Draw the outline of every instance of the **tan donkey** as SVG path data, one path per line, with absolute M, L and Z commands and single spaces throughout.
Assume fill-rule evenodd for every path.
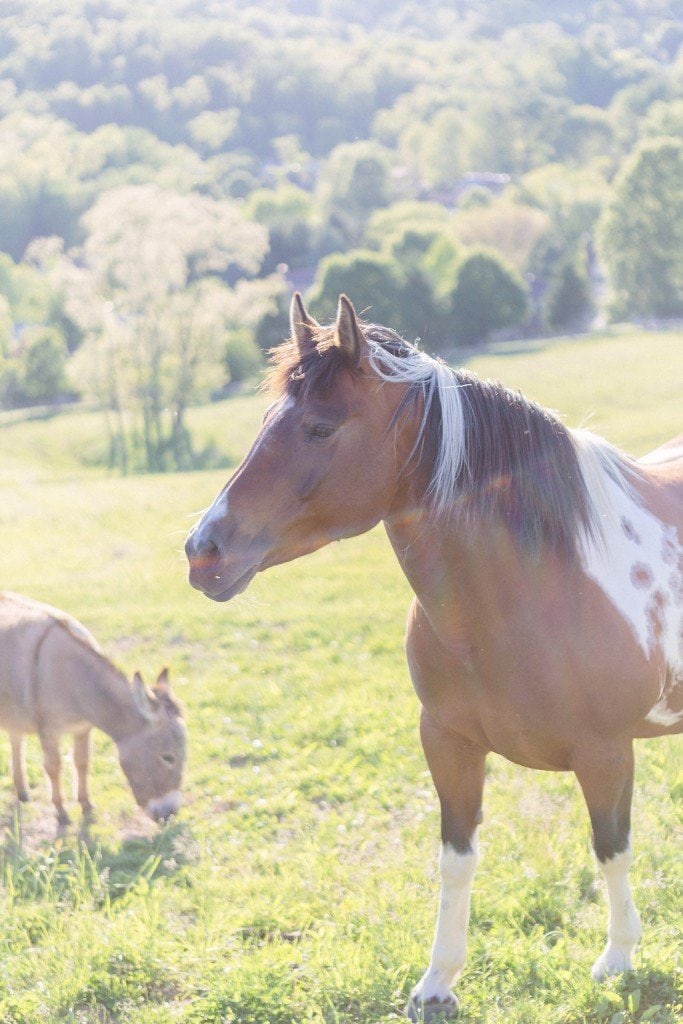
M 151 693 L 137 672 L 132 683 L 105 657 L 92 635 L 74 617 L 18 594 L 0 591 L 0 725 L 10 734 L 14 783 L 19 801 L 29 800 L 23 750 L 25 734 L 38 733 L 60 825 L 69 823 L 61 792 L 59 738 L 64 732 L 73 734 L 79 803 L 86 817 L 93 812 L 88 790 L 91 730 L 94 726 L 109 735 L 117 746 L 120 763 L 138 804 L 154 819 L 164 819 L 178 810 L 181 802 L 180 788 L 186 756 L 186 728 L 178 705 L 171 695 L 167 668 L 162 671 Z

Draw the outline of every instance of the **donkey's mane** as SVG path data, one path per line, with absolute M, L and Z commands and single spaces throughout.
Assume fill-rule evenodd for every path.
M 441 360 L 429 356 L 385 326 L 363 324 L 363 332 L 370 350 L 369 361 L 373 371 L 384 381 L 409 385 L 393 420 L 396 424 L 402 416 L 422 416 L 410 462 L 428 481 L 424 495 L 435 516 L 472 519 L 490 513 L 505 523 L 525 547 L 537 555 L 543 545 L 572 560 L 581 544 L 600 542 L 602 528 L 611 511 L 605 480 L 609 477 L 626 490 L 636 469 L 631 461 L 603 440 L 587 432 L 569 430 L 552 411 L 493 380 L 485 380 L 462 368 L 454 370 Z M 293 339 L 273 350 L 272 366 L 264 385 L 270 393 L 304 399 L 329 393 L 340 370 L 361 376 L 364 372 L 337 343 L 334 327 L 316 329 L 309 349 L 302 353 Z

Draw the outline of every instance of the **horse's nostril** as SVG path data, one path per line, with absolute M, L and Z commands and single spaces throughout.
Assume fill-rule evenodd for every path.
M 203 565 L 211 565 L 219 559 L 220 551 L 217 545 L 209 538 L 203 539 L 193 534 L 189 536 L 186 542 L 185 547 L 187 557 L 191 563 L 195 563 Z

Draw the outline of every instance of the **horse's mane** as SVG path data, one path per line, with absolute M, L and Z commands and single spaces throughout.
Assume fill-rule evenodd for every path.
M 385 326 L 363 324 L 363 332 L 370 349 L 370 366 L 382 380 L 409 385 L 393 421 L 397 423 L 402 416 L 422 416 L 410 463 L 423 471 L 428 483 L 424 494 L 435 516 L 471 519 L 489 513 L 506 523 L 515 537 L 536 555 L 543 545 L 572 560 L 581 542 L 599 542 L 609 509 L 605 476 L 628 490 L 634 463 L 603 440 L 587 432 L 569 430 L 554 412 L 493 380 L 485 380 L 465 369 L 454 370 L 441 360 L 429 356 Z M 273 350 L 272 366 L 264 385 L 273 394 L 302 398 L 329 393 L 339 372 L 363 373 L 336 342 L 334 327 L 316 329 L 311 346 L 303 356 L 293 339 Z

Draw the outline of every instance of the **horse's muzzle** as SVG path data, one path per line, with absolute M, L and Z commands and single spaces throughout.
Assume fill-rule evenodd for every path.
M 189 582 L 194 588 L 199 590 L 212 600 L 221 602 L 229 600 L 241 592 L 246 588 L 257 571 L 258 565 L 250 564 L 244 569 L 244 563 L 238 563 L 231 567 L 222 556 L 219 548 L 210 540 L 200 541 L 194 533 L 187 538 L 185 549 L 189 564 Z

